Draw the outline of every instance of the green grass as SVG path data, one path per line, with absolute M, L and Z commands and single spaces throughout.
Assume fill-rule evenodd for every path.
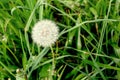
M 16 80 L 114 80 L 120 80 L 120 23 L 120 0 L 0 0 L 0 80 L 9 80 L 7 79 Z M 59 37 L 55 44 L 51 48 L 47 47 L 47 48 L 40 47 L 33 43 L 31 36 L 31 32 L 32 28 L 36 22 L 44 19 L 49 19 L 53 21 L 58 25 L 60 30 Z

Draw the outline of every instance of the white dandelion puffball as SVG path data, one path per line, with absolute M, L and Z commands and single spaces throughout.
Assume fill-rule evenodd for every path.
M 42 46 L 43 47 L 48 47 L 55 43 L 55 42 L 58 38 L 59 30 L 58 26 L 52 21 L 50 20 L 42 20 L 38 22 L 37 22 L 33 28 L 32 31 L 32 36 L 33 42 L 37 44 L 38 45 Z

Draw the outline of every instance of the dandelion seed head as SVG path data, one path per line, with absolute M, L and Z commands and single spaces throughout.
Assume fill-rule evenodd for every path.
M 32 31 L 32 36 L 33 42 L 39 45 L 44 47 L 48 47 L 55 43 L 55 41 L 58 39 L 58 35 L 59 31 L 58 27 L 53 21 L 49 20 L 43 20 L 38 22 L 37 22 L 33 28 Z

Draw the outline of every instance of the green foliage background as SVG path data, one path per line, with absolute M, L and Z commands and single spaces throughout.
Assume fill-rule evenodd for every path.
M 38 80 L 111 80 L 115 79 L 120 80 L 120 23 L 120 0 L 0 0 L 0 80 Z M 51 48 L 44 48 L 40 47 L 33 43 L 31 36 L 31 30 L 36 22 L 44 19 L 49 19 L 54 21 L 59 27 L 60 31 L 59 38 L 55 44 Z M 54 56 L 51 55 L 54 54 Z

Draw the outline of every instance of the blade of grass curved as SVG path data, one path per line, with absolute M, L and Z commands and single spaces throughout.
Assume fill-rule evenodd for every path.
M 16 76 L 3 64 L 0 60 L 0 64 L 11 74 L 14 78 Z
M 26 55 L 23 44 L 23 41 L 21 31 L 19 31 L 21 43 L 23 54 L 22 60 L 23 68 L 24 69 L 26 69 L 27 58 Z
M 38 55 L 35 60 L 32 61 L 32 66 L 30 67 L 32 67 L 28 74 L 28 79 L 33 71 L 34 69 L 35 71 L 36 67 L 40 62 L 44 56 L 45 55 L 46 55 L 49 50 L 49 48 L 47 47 L 43 49 Z
M 53 8 L 61 13 L 69 18 L 74 22 L 76 22 L 76 20 L 71 16 L 57 8 L 49 4 L 45 3 L 42 3 L 49 6 Z
M 97 66 L 98 64 L 100 68 L 101 67 L 108 69 L 112 69 L 120 71 L 120 68 L 116 67 L 110 65 L 111 63 L 108 65 L 109 64 L 105 64 L 97 62 L 96 61 Z M 88 60 L 83 60 L 83 62 L 92 66 L 94 66 L 94 63 L 92 61 Z M 112 62 L 113 62 L 113 61 L 112 60 Z
M 36 70 L 38 67 L 39 67 L 52 62 L 53 59 L 49 59 L 51 60 L 48 60 L 42 63 L 35 67 Z M 60 56 L 55 59 L 58 60 L 62 59 L 66 57 L 76 57 L 72 55 L 63 55 L 65 56 Z
M 2 41 L 3 46 L 7 48 L 15 59 L 15 60 L 20 64 L 19 60 L 17 58 L 10 48 L 4 43 Z
M 95 19 L 97 20 L 93 20 L 85 21 L 71 28 L 66 30 L 66 31 L 60 33 L 59 36 L 59 37 L 66 33 L 67 33 L 83 25 L 88 23 L 92 23 L 104 21 L 110 21 L 108 22 L 112 21 L 113 22 L 120 21 L 120 20 L 112 19 Z M 97 42 L 97 41 L 92 35 L 91 37 Z

